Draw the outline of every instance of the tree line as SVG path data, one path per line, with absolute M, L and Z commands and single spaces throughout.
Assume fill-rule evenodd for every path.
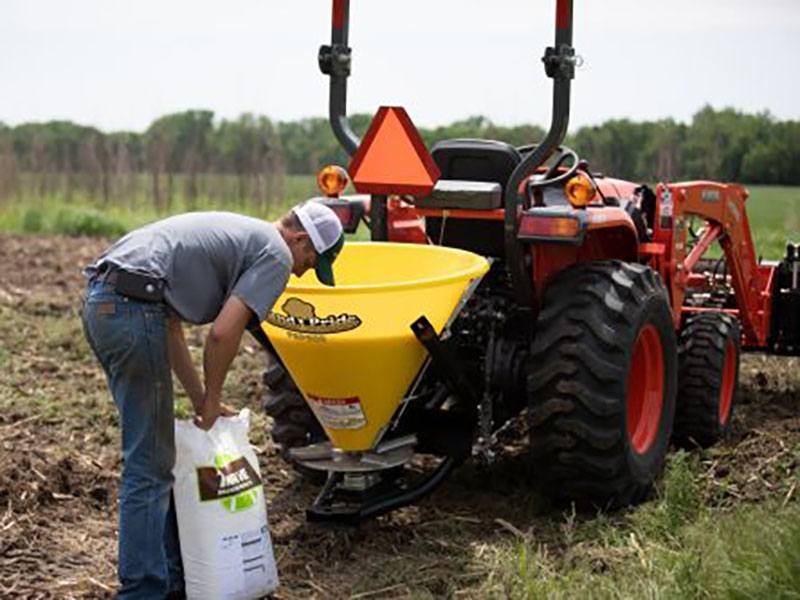
M 212 111 L 193 110 L 165 116 L 155 120 L 144 133 L 126 132 L 104 133 L 97 129 L 65 121 L 23 124 L 15 127 L 0 126 L 0 198 L 16 193 L 24 197 L 59 196 L 68 201 L 75 195 L 82 195 L 105 204 L 120 200 L 130 201 L 144 195 L 160 211 L 169 211 L 175 198 L 181 198 L 190 209 L 202 195 L 242 203 L 250 201 L 263 204 L 281 197 L 286 166 L 280 137 L 274 123 L 266 117 L 246 114 L 235 120 L 215 121 Z
M 106 132 L 66 121 L 24 124 L 13 127 L 0 124 L 0 197 L 60 195 L 68 200 L 78 193 L 104 204 L 139 197 L 167 212 L 178 197 L 190 208 L 201 196 L 229 202 L 265 204 L 283 197 L 285 176 L 314 174 L 327 163 L 347 164 L 347 158 L 335 141 L 326 118 L 310 118 L 288 122 L 275 122 L 267 117 L 245 114 L 234 120 L 216 120 L 212 111 L 192 110 L 160 117 L 143 132 Z M 639 122 L 622 119 L 577 129 L 565 142 L 587 159 L 594 170 L 627 179 L 652 182 L 702 179 L 759 184 L 800 185 L 800 121 L 779 121 L 768 113 L 747 114 L 731 109 L 702 108 L 689 123 L 666 120 Z M 518 146 L 541 141 L 546 131 L 537 125 L 499 126 L 484 117 L 473 117 L 440 127 L 419 129 L 429 147 L 441 139 L 468 138 L 499 139 Z M 359 114 L 350 117 L 354 130 L 363 137 L 372 116 Z

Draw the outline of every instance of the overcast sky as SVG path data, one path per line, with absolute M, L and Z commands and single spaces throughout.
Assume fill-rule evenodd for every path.
M 0 121 L 10 124 L 63 118 L 107 130 L 143 130 L 155 117 L 191 108 L 206 108 L 227 119 L 252 111 L 281 121 L 327 114 L 327 81 L 315 65 L 318 46 L 329 41 L 331 0 L 227 0 L 2 0 L 0 7 Z M 573 88 L 572 125 L 596 124 L 611 118 L 651 119 L 669 117 L 685 121 L 705 103 L 752 112 L 768 110 L 781 119 L 800 119 L 800 0 L 576 0 L 575 47 L 584 60 Z M 350 80 L 349 111 L 374 113 L 381 104 L 403 104 L 418 125 L 433 126 L 480 113 L 500 124 L 549 123 L 551 87 L 539 60 L 546 45 L 552 44 L 555 0 L 351 0 L 351 45 L 354 49 L 354 73 Z

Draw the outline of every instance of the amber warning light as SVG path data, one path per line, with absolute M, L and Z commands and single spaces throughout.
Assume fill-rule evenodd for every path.
M 321 192 L 328 198 L 338 198 L 348 185 L 348 178 L 347 173 L 344 168 L 333 165 L 325 166 L 318 174 L 317 179 L 318 186 Z
M 596 189 L 592 181 L 583 174 L 579 174 L 568 181 L 565 186 L 565 194 L 570 203 L 577 208 L 582 208 L 587 206 L 594 198 L 596 194 Z

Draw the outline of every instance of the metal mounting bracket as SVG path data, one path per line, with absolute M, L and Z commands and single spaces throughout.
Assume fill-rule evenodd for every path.
M 352 49 L 346 45 L 340 44 L 335 44 L 331 45 L 322 45 L 319 50 L 318 59 L 320 69 L 322 73 L 329 76 L 342 77 L 347 77 L 351 75 L 352 57 Z

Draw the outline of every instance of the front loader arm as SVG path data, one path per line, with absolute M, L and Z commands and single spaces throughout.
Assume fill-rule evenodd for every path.
M 724 253 L 738 307 L 738 313 L 748 345 L 763 347 L 767 341 L 770 314 L 769 273 L 759 267 L 745 205 L 749 193 L 743 186 L 700 181 L 658 186 L 657 193 L 657 211 L 655 241 L 664 243 L 666 248 L 665 259 L 662 264 L 662 275 L 669 285 L 677 326 L 680 321 L 682 309 L 687 290 L 692 280 L 694 268 L 702 256 L 715 241 L 719 241 Z M 690 217 L 699 217 L 708 223 L 690 253 L 686 243 Z

